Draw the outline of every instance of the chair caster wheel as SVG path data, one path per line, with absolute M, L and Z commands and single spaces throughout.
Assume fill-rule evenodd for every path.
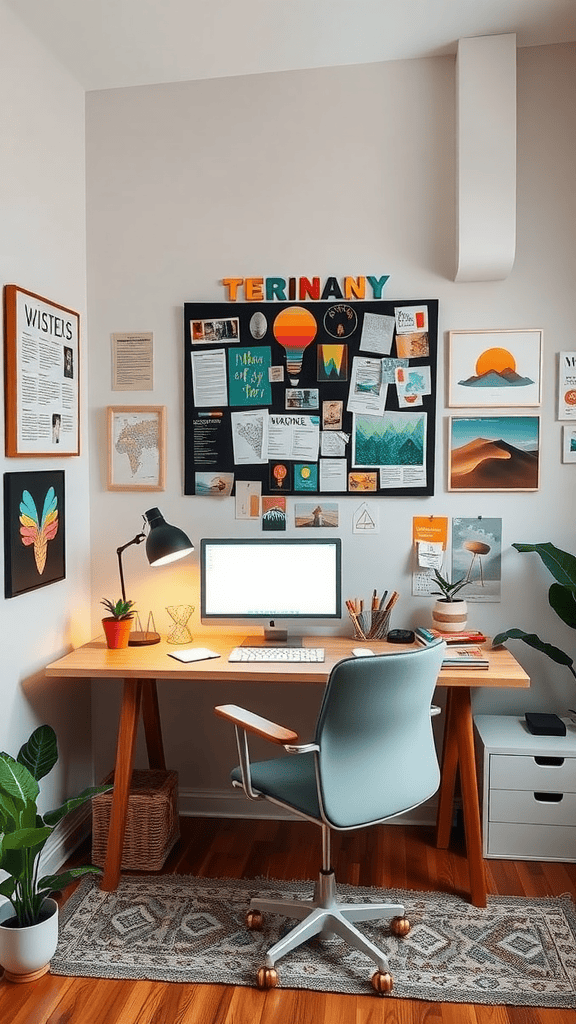
M 263 926 L 263 916 L 260 910 L 249 910 L 246 915 L 246 925 L 251 930 L 262 930 Z
M 389 922 L 392 933 L 400 937 L 405 937 L 409 932 L 411 928 L 411 925 L 407 918 L 403 917 L 395 917 Z
M 257 986 L 259 990 L 264 990 L 276 987 L 278 983 L 278 972 L 273 968 L 261 967 L 257 973 Z
M 389 994 L 393 988 L 393 977 L 388 973 L 378 971 L 373 974 L 371 981 L 372 986 L 378 995 L 382 995 Z

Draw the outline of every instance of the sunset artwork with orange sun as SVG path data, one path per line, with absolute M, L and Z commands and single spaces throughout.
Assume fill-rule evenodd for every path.
M 486 332 L 471 332 L 467 334 L 456 332 L 450 333 L 450 404 L 456 406 L 472 405 L 481 406 L 540 405 L 540 355 L 541 331 L 522 332 L 494 332 L 494 340 L 509 340 L 509 346 L 500 345 L 486 346 Z

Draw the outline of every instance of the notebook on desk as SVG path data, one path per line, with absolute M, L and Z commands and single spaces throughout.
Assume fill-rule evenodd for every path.
M 221 657 L 219 653 L 207 648 L 200 647 L 190 649 L 168 652 L 169 656 L 174 658 L 182 662 L 187 663 Z

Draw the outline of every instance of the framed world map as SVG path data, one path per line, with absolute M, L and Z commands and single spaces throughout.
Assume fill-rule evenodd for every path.
M 107 411 L 108 455 L 108 489 L 123 491 L 163 491 L 165 486 L 166 434 L 166 411 L 164 406 L 110 406 Z

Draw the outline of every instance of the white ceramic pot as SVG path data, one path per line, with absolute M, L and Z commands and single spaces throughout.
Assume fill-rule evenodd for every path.
M 51 958 L 56 950 L 58 941 L 58 906 L 55 900 L 49 898 L 45 901 L 44 909 L 49 915 L 37 924 L 25 927 L 7 927 L 5 922 L 15 916 L 12 906 L 8 901 L 0 906 L 0 963 L 4 968 L 4 976 L 7 980 L 19 983 L 33 981 L 45 974 L 49 970 Z
M 432 626 L 442 632 L 458 632 L 464 630 L 467 624 L 467 602 L 462 599 L 456 599 L 452 601 L 448 601 L 443 598 L 439 598 L 435 603 L 432 610 Z

